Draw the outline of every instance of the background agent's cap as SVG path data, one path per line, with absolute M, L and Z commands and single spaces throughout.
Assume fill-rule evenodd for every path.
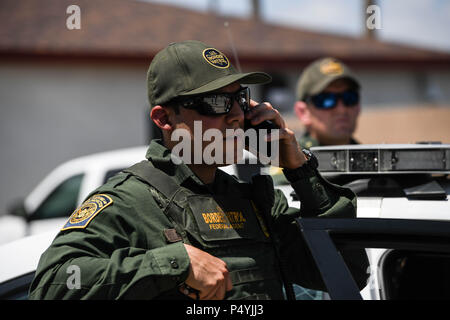
M 172 43 L 164 49 L 157 53 L 151 63 L 147 73 L 147 79 L 149 103 L 151 107 L 164 104 L 177 97 L 182 96 L 197 95 L 213 91 L 237 81 L 246 84 L 261 84 L 271 82 L 271 77 L 267 74 L 262 72 L 240 73 L 233 67 L 226 56 L 218 50 L 207 45 L 199 41 L 191 40 L 176 43 Z
M 297 100 L 303 100 L 309 96 L 315 95 L 321 92 L 332 82 L 338 79 L 346 78 L 350 81 L 359 89 L 360 85 L 355 76 L 349 68 L 349 67 L 340 61 L 334 58 L 327 57 L 314 61 L 305 68 L 298 81 L 297 85 L 296 96 Z

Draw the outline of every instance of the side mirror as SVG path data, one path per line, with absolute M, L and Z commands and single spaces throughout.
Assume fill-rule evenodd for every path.
M 24 199 L 18 199 L 9 207 L 8 212 L 10 214 L 14 216 L 22 217 L 23 218 L 27 221 L 29 220 L 29 216 L 27 211 L 24 205 Z

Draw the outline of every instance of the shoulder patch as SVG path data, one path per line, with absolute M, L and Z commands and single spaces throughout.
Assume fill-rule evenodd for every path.
M 69 219 L 66 223 L 61 230 L 62 231 L 70 229 L 77 229 L 86 228 L 90 221 L 101 211 L 108 206 L 114 202 L 108 195 L 102 194 L 96 194 L 88 199 L 78 208 L 73 212 Z

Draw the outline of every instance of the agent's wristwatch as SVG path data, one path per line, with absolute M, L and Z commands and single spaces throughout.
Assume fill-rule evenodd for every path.
M 303 165 L 295 169 L 283 169 L 283 173 L 288 181 L 293 182 L 304 178 L 308 178 L 314 176 L 318 167 L 318 161 L 314 154 L 310 150 L 306 149 L 302 149 L 302 152 L 306 155 L 307 161 Z

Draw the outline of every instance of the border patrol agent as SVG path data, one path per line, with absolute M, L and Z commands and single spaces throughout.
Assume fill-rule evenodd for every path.
M 30 298 L 35 299 L 284 299 L 284 289 L 288 297 L 292 298 L 292 282 L 323 290 L 323 283 L 298 229 L 293 221 L 293 217 L 355 217 L 356 198 L 350 190 L 330 184 L 319 175 L 315 159 L 304 154 L 299 147 L 292 131 L 287 128 L 278 112 L 268 103 L 259 104 L 252 100 L 242 102 L 242 83 L 266 83 L 271 77 L 264 73 L 238 73 L 223 53 L 200 42 L 192 40 L 171 44 L 156 55 L 148 71 L 148 88 L 152 119 L 163 132 L 163 140 L 152 140 L 145 160 L 110 178 L 107 183 L 91 193 L 85 201 L 70 217 L 50 246 L 42 255 L 30 291 Z M 270 176 L 255 176 L 251 184 L 242 183 L 220 170 L 217 165 L 174 163 L 170 155 L 173 144 L 169 134 L 180 127 L 192 130 L 192 120 L 202 120 L 205 128 L 214 127 L 222 131 L 243 126 L 244 116 L 254 124 L 271 119 L 280 127 L 280 165 L 302 201 L 302 210 L 289 208 L 281 191 L 274 190 Z M 363 251 L 342 252 L 361 285 L 365 285 L 367 257 Z M 69 266 L 78 266 L 80 273 L 78 288 L 68 289 Z
M 298 118 L 306 126 L 306 131 L 299 141 L 300 145 L 308 149 L 312 147 L 323 145 L 332 145 L 357 144 L 356 140 L 352 138 L 356 125 L 357 118 L 360 112 L 360 96 L 359 98 L 360 85 L 356 77 L 349 67 L 340 61 L 334 58 L 328 57 L 316 60 L 307 66 L 299 78 L 296 91 L 296 102 L 294 106 L 294 110 Z

